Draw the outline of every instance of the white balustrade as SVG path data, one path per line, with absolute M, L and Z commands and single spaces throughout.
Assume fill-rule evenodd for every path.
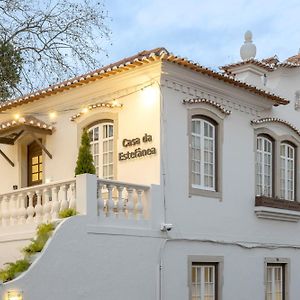
M 0 195 L 0 226 L 10 226 L 18 224 L 48 222 L 57 218 L 60 211 L 67 208 L 71 208 L 76 209 L 76 201 L 75 194 L 76 192 L 75 179 L 66 181 L 58 182 L 47 184 L 39 185 L 27 188 L 23 188 L 6 194 Z
M 148 186 L 110 180 L 98 179 L 95 175 L 84 175 L 82 177 L 71 180 L 39 185 L 21 189 L 8 193 L 0 195 L 0 227 L 28 224 L 36 225 L 45 222 L 49 222 L 58 218 L 59 212 L 67 208 L 78 209 L 79 213 L 86 214 L 93 217 L 95 222 L 96 220 L 105 222 L 105 226 L 117 224 L 117 226 L 135 226 L 135 224 L 140 227 L 148 226 L 152 222 L 153 216 L 149 220 L 150 212 L 150 187 Z M 153 207 L 151 202 L 151 212 Z
M 98 215 L 103 219 L 128 220 L 136 220 L 134 221 L 147 220 L 148 218 L 148 204 L 147 191 L 149 190 L 149 186 L 131 184 L 110 180 L 98 179 L 97 184 L 97 191 Z

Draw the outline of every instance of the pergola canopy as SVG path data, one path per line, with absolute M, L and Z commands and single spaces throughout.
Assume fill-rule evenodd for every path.
M 44 134 L 51 135 L 53 131 L 53 127 L 38 119 L 32 116 L 28 116 L 22 117 L 16 120 L 11 120 L 1 123 L 0 124 L 0 144 L 6 144 L 13 145 L 19 137 L 25 133 L 40 133 Z
M 40 146 L 47 155 L 52 159 L 52 155 L 50 153 L 37 137 L 36 133 L 40 134 L 51 135 L 53 132 L 53 127 L 38 119 L 32 116 L 27 116 L 25 117 L 21 117 L 16 120 L 11 120 L 1 123 L 0 124 L 0 144 L 14 145 L 18 138 L 25 134 L 30 134 L 33 138 Z M 0 148 L 0 153 L 8 162 L 12 167 L 14 164 Z

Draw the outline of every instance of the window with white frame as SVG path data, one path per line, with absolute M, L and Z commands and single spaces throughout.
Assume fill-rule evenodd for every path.
M 105 122 L 103 123 L 99 123 L 89 128 L 88 132 L 90 137 L 91 150 L 93 157 L 97 176 L 106 179 L 114 179 L 114 164 L 113 160 L 114 152 L 114 127 L 112 122 Z
M 282 199 L 289 200 L 295 200 L 295 148 L 291 145 L 287 143 L 282 143 L 280 146 L 280 196 Z
M 193 262 L 192 265 L 191 289 L 191 300 L 217 300 L 217 264 L 209 263 L 205 264 L 201 263 L 197 263 Z
M 271 197 L 272 195 L 273 167 L 273 145 L 272 141 L 268 138 L 264 136 L 257 136 L 257 144 L 256 167 L 256 196 L 266 196 Z
M 192 120 L 191 142 L 192 154 L 192 187 L 212 191 L 216 191 L 216 177 L 215 173 L 216 165 L 215 159 L 216 145 L 216 126 L 210 121 L 206 118 L 195 116 Z
M 267 264 L 266 281 L 266 300 L 284 300 L 284 296 L 285 282 L 284 278 L 285 276 L 284 264 Z

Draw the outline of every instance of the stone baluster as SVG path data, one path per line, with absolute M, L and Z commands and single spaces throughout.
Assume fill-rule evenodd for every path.
M 52 204 L 50 201 L 50 191 L 48 187 L 46 187 L 43 191 L 44 196 L 43 211 L 44 212 L 43 217 L 43 221 L 45 222 L 49 222 L 51 218 L 51 214 Z
M 37 189 L 35 192 L 37 199 L 37 203 L 35 207 L 35 212 L 36 214 L 35 219 L 36 223 L 41 223 L 43 220 L 43 214 L 42 197 L 42 193 L 40 189 Z
M 34 193 L 32 192 L 28 192 L 27 194 L 29 202 L 29 204 L 27 208 L 27 217 L 28 215 L 26 222 L 26 223 L 30 223 L 33 222 L 33 218 L 34 216 L 35 210 L 33 206 L 33 201 Z
M 26 221 L 26 194 L 21 193 L 18 195 L 19 207 L 18 213 L 19 217 L 19 224 L 24 224 Z
M 8 226 L 9 224 L 9 198 L 8 196 L 4 196 L 3 199 L 3 211 L 2 215 L 3 223 L 4 226 Z
M 19 223 L 18 222 L 18 201 L 17 196 L 18 195 L 15 194 L 11 195 L 10 204 L 11 207 L 10 212 L 10 223 L 11 225 Z
M 60 203 L 58 197 L 59 187 L 57 186 L 53 186 L 51 190 L 52 194 L 52 219 L 56 219 L 58 218 L 58 214 L 60 210 Z
M 68 186 L 69 185 L 65 184 L 61 186 L 62 194 L 62 199 L 60 209 L 60 211 L 67 209 L 69 205 L 68 202 L 67 196 L 68 190 Z
M 123 191 L 124 187 L 122 186 L 117 186 L 118 194 L 117 209 L 116 207 L 117 213 L 118 220 L 119 219 L 124 219 L 125 215 L 124 217 L 124 209 L 123 196 L 122 198 L 123 194 Z
M 72 209 L 76 209 L 76 188 L 75 183 L 71 183 L 70 186 L 70 195 L 69 208 Z
M 143 218 L 143 205 L 142 200 L 143 190 L 139 189 L 135 191 L 137 191 L 137 200 L 135 204 L 135 209 L 136 219 L 138 220 L 142 220 Z
M 134 202 L 133 195 L 134 189 L 130 187 L 127 187 L 128 197 L 128 201 L 126 206 L 127 210 L 127 218 L 129 219 L 133 219 L 134 217 Z
M 108 197 L 106 205 L 107 207 L 107 216 L 112 216 L 114 213 L 114 203 L 112 195 L 113 186 L 111 185 L 107 185 L 106 187 L 108 191 Z
M 97 215 L 102 216 L 106 210 L 106 206 L 104 202 L 104 200 L 102 196 L 102 190 L 103 184 L 99 181 L 98 180 L 97 193 Z

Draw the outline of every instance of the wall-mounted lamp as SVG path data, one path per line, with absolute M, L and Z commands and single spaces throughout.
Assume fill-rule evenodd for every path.
M 7 300 L 23 300 L 23 292 L 21 291 L 8 291 L 7 294 Z
M 157 91 L 159 90 L 153 86 L 149 86 L 142 89 L 142 91 L 141 96 L 145 106 L 149 106 L 148 107 L 153 105 L 157 99 L 158 95 Z

